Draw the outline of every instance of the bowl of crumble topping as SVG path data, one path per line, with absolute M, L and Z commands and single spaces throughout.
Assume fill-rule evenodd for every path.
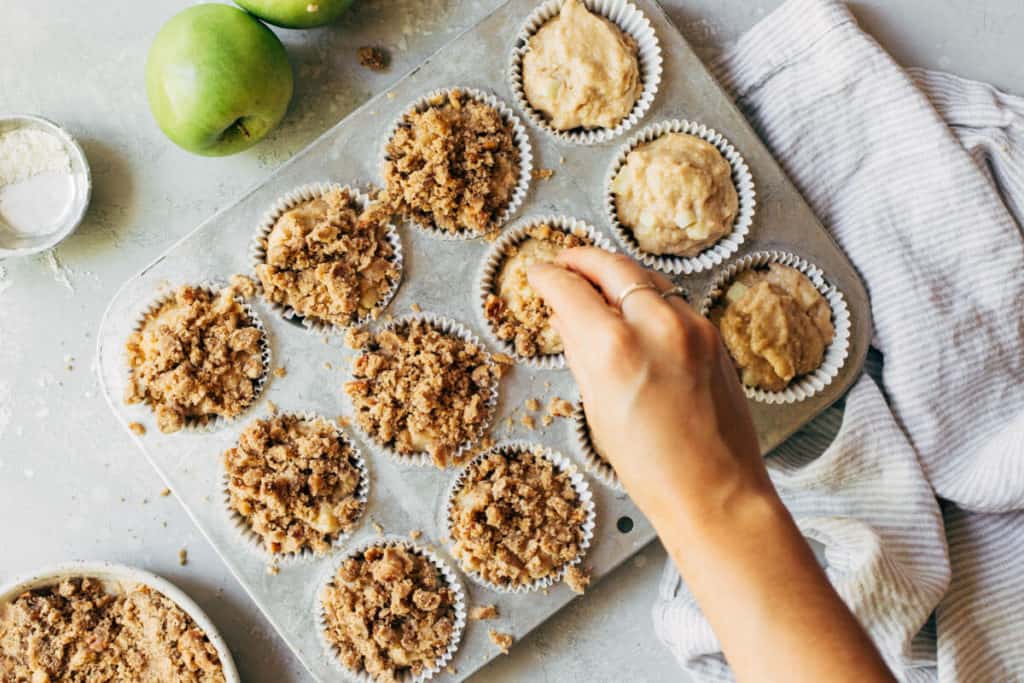
M 161 577 L 139 569 L 110 562 L 73 561 L 41 569 L 19 577 L 0 587 L 0 679 L 33 681 L 96 680 L 177 681 L 181 683 L 241 683 L 229 648 L 208 616 L 183 591 Z

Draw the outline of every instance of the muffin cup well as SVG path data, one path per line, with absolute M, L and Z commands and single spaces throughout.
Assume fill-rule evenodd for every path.
M 433 107 L 438 99 L 445 98 L 451 93 L 457 91 L 466 95 L 473 100 L 487 104 L 498 112 L 505 123 L 512 128 L 513 141 L 519 151 L 519 176 L 508 205 L 495 223 L 494 230 L 486 232 L 465 230 L 453 232 L 439 228 L 432 224 L 426 225 L 410 219 L 405 219 L 417 228 L 435 237 L 445 240 L 461 240 L 482 237 L 502 228 L 521 206 L 528 192 L 532 178 L 533 166 L 533 152 L 526 129 L 517 115 L 506 103 L 494 95 L 475 88 L 465 87 L 450 87 L 431 91 L 416 100 L 400 114 L 390 127 L 381 150 L 381 169 L 387 163 L 387 146 L 408 115 L 415 112 L 421 112 Z
M 499 394 L 500 377 L 495 372 L 497 364 L 487 347 L 464 325 L 452 319 L 425 312 L 401 315 L 381 326 L 379 331 L 402 329 L 414 321 L 423 321 L 442 333 L 476 346 L 482 350 L 486 357 L 487 366 L 491 369 L 492 379 L 484 409 L 486 416 L 473 436 L 462 443 L 452 455 L 449 467 L 457 466 L 461 458 L 474 449 L 486 435 L 491 426 L 496 410 Z M 381 442 L 361 426 L 357 418 L 358 410 L 352 398 L 343 391 L 343 396 L 353 417 L 352 424 L 363 438 L 392 460 L 400 464 L 418 466 L 434 466 L 430 453 L 424 452 L 409 454 L 403 454 Z
M 552 127 L 546 116 L 531 105 L 525 94 L 523 83 L 523 59 L 528 50 L 528 41 L 541 27 L 560 13 L 564 0 L 546 0 L 530 14 L 516 39 L 512 50 L 508 75 L 511 89 L 517 104 L 533 123 L 550 135 L 566 144 L 593 145 L 611 140 L 623 134 L 637 124 L 648 111 L 656 96 L 662 76 L 662 57 L 658 38 L 646 16 L 633 4 L 625 0 L 583 0 L 587 9 L 605 18 L 636 41 L 642 90 L 630 113 L 613 128 L 558 130 Z
M 721 264 L 739 249 L 750 230 L 756 208 L 756 193 L 752 176 L 744 159 L 728 140 L 719 133 L 705 125 L 685 120 L 669 120 L 647 126 L 628 141 L 618 152 L 605 179 L 605 207 L 608 220 L 618 240 L 632 257 L 647 266 L 669 274 L 692 274 L 707 270 Z M 725 235 L 717 242 L 695 256 L 689 257 L 653 254 L 642 250 L 630 228 L 621 224 L 618 218 L 615 196 L 611 189 L 613 181 L 632 150 L 670 133 L 688 134 L 702 139 L 716 147 L 730 165 L 732 171 L 731 178 L 738 195 L 738 210 L 730 232 Z
M 775 263 L 791 267 L 803 273 L 830 305 L 835 335 L 825 352 L 821 365 L 812 372 L 797 378 L 783 391 L 775 392 L 743 385 L 746 396 L 760 402 L 770 404 L 788 404 L 804 400 L 816 394 L 829 385 L 843 367 L 849 351 L 851 324 L 850 314 L 844 296 L 840 290 L 827 282 L 821 269 L 796 255 L 781 251 L 767 251 L 752 253 L 734 262 L 718 273 L 700 307 L 700 314 L 708 318 L 712 309 L 727 290 L 732 280 L 742 271 Z
M 368 313 L 343 326 L 323 320 L 304 316 L 287 305 L 269 300 L 266 296 L 256 267 L 267 263 L 267 241 L 277 221 L 288 211 L 303 203 L 322 196 L 331 189 L 338 189 L 348 193 L 363 210 L 369 205 L 372 199 L 363 192 L 349 185 L 327 182 L 309 184 L 296 188 L 278 199 L 265 215 L 250 245 L 250 257 L 255 280 L 263 300 L 286 320 L 299 323 L 310 332 L 318 335 L 343 333 L 350 327 L 366 324 L 387 308 L 401 284 L 404 270 L 404 260 L 401 240 L 395 225 L 387 223 L 385 237 L 393 252 L 393 262 L 398 268 L 398 275 L 373 309 Z
M 338 655 L 337 648 L 326 637 L 327 625 L 326 615 L 323 606 L 323 591 L 334 578 L 338 570 L 346 560 L 361 554 L 372 547 L 400 547 L 424 557 L 436 567 L 454 594 L 455 598 L 454 610 L 455 614 L 452 637 L 447 650 L 431 666 L 416 676 L 409 673 L 398 679 L 403 683 L 420 683 L 430 679 L 442 670 L 450 663 L 458 649 L 467 621 L 467 613 L 465 592 L 456 572 L 437 554 L 424 546 L 394 535 L 389 535 L 384 537 L 365 541 L 348 551 L 341 560 L 330 565 L 329 574 L 322 582 L 318 603 L 318 632 L 325 651 L 337 670 L 348 679 L 352 678 L 363 683 L 375 683 L 376 679 L 366 672 L 357 672 L 344 667 Z
M 577 401 L 572 414 L 573 436 L 580 451 L 587 471 L 604 484 L 618 492 L 626 492 L 611 464 L 597 452 L 585 413 L 582 401 Z
M 271 368 L 271 351 L 267 330 L 253 307 L 239 295 L 235 299 L 247 315 L 251 324 L 260 331 L 261 360 L 263 365 L 263 373 L 254 382 L 254 392 L 251 401 L 238 415 L 231 417 L 212 415 L 197 417 L 186 417 L 184 426 L 181 432 L 190 432 L 198 434 L 212 433 L 240 419 L 249 413 L 254 405 L 258 403 L 269 377 Z M 155 315 L 164 304 L 174 299 L 176 288 L 159 297 L 145 309 L 136 322 L 132 331 L 141 331 L 148 316 Z M 215 296 L 228 285 L 224 282 L 217 280 L 206 280 L 193 287 L 207 291 Z M 128 370 L 129 385 L 132 381 L 133 370 L 129 365 Z M 143 402 L 152 412 L 154 408 L 148 400 Z
M 356 492 L 356 498 L 360 505 L 360 511 L 349 528 L 340 532 L 331 543 L 332 551 L 341 548 L 358 528 L 364 519 L 368 502 L 370 482 L 366 460 L 358 446 L 336 422 L 313 412 L 309 412 L 293 413 L 286 412 L 257 419 L 271 419 L 284 416 L 293 416 L 307 422 L 322 421 L 334 427 L 338 438 L 351 449 L 356 468 L 360 474 L 360 482 Z M 284 553 L 272 553 L 266 549 L 263 538 L 253 530 L 248 521 L 237 511 L 230 506 L 230 495 L 228 489 L 228 476 L 225 471 L 221 479 L 223 500 L 227 511 L 234 525 L 242 537 L 264 556 L 279 565 L 316 558 L 323 558 L 327 553 L 319 554 L 308 548 L 298 552 Z
M 499 339 L 493 324 L 484 313 L 487 297 L 495 291 L 495 280 L 511 248 L 529 239 L 528 230 L 539 225 L 546 224 L 558 230 L 586 237 L 596 246 L 611 252 L 615 251 L 609 240 L 590 225 L 581 220 L 565 216 L 547 215 L 525 219 L 503 234 L 490 248 L 484 258 L 478 278 L 479 284 L 478 295 L 479 299 L 478 312 L 491 340 L 504 353 L 533 368 L 540 369 L 562 369 L 565 365 L 564 353 L 552 354 L 540 354 L 530 357 L 520 355 L 512 342 Z
M 474 583 L 499 593 L 525 593 L 547 589 L 562 579 L 569 567 L 581 564 L 593 540 L 596 523 L 596 512 L 594 499 L 588 483 L 578 467 L 562 454 L 538 443 L 534 443 L 523 440 L 510 440 L 498 444 L 477 456 L 461 470 L 448 491 L 444 513 L 444 532 L 450 543 L 454 542 L 451 525 L 456 497 L 465 485 L 470 469 L 491 454 L 496 452 L 505 454 L 520 453 L 528 451 L 550 460 L 558 470 L 568 473 L 580 503 L 586 510 L 586 518 L 582 526 L 583 532 L 578 556 L 565 564 L 552 574 L 518 586 L 505 586 L 492 583 L 486 580 L 478 573 L 468 569 L 452 554 L 459 567 Z

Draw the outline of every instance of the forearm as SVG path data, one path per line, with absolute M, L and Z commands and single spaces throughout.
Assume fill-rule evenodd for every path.
M 769 484 L 700 492 L 698 501 L 692 498 L 669 505 L 664 496 L 646 506 L 641 503 L 720 641 L 723 651 L 740 681 L 889 681 L 894 680 L 868 637 L 835 592 L 789 514 Z

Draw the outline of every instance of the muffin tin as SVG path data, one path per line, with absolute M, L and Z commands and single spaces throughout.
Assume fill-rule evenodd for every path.
M 511 50 L 538 0 L 511 0 L 401 80 L 337 124 L 258 187 L 204 223 L 123 286 L 109 305 L 98 334 L 98 367 L 107 401 L 121 423 L 142 422 L 148 433 L 132 437 L 257 604 L 316 680 L 337 680 L 337 668 L 318 633 L 319 595 L 344 550 L 282 564 L 278 575 L 267 572 L 271 559 L 238 530 L 221 497 L 222 452 L 234 444 L 245 423 L 266 411 L 258 406 L 241 419 L 204 433 L 160 434 L 147 407 L 122 403 L 127 377 L 124 344 L 139 315 L 157 298 L 175 286 L 251 272 L 249 245 L 263 218 L 281 197 L 309 183 L 380 184 L 380 155 L 392 122 L 417 99 L 436 89 L 463 85 L 490 92 L 515 109 L 508 71 Z M 701 301 L 720 269 L 751 252 L 771 250 L 789 251 L 820 267 L 828 281 L 844 293 L 850 313 L 849 354 L 833 381 L 808 399 L 781 405 L 750 402 L 762 449 L 766 453 L 841 396 L 859 374 L 872 335 L 867 295 L 857 275 L 726 94 L 720 88 L 655 1 L 632 0 L 657 33 L 664 59 L 661 86 L 640 127 L 677 118 L 703 123 L 726 136 L 746 161 L 757 189 L 757 211 L 746 240 L 724 264 L 678 279 L 695 303 Z M 426 313 L 452 318 L 487 339 L 477 291 L 480 269 L 491 244 L 483 240 L 442 240 L 409 225 L 399 225 L 404 254 L 403 282 L 387 312 L 397 316 L 409 312 L 414 303 Z M 353 354 L 338 335 L 322 335 L 287 320 L 258 297 L 251 302 L 268 330 L 274 367 L 286 367 L 286 377 L 271 376 L 262 396 L 289 412 L 313 412 L 332 418 L 351 413 L 341 389 Z M 377 528 L 399 536 L 421 529 L 420 543 L 430 545 L 454 567 L 443 538 L 445 497 L 458 472 L 397 463 L 353 429 L 348 431 L 367 459 L 371 483 L 367 510 L 346 548 L 377 538 Z M 540 215 L 564 215 L 586 221 L 609 239 L 613 234 L 604 209 L 604 180 L 627 136 L 588 146 L 560 141 L 528 123 L 534 169 L 554 169 L 550 179 L 534 179 L 513 221 Z M 466 580 L 468 606 L 494 603 L 502 615 L 497 621 L 469 622 L 451 664 L 456 673 L 441 671 L 431 680 L 462 681 L 501 652 L 487 638 L 488 628 L 511 633 L 517 641 L 575 597 L 563 583 L 552 586 L 548 594 L 499 594 Z M 544 406 L 554 395 L 574 403 L 579 396 L 570 372 L 517 365 L 503 378 L 493 432 L 495 440 L 522 439 L 560 451 L 584 470 L 572 419 L 557 419 L 550 427 L 528 430 L 519 421 L 526 399 L 538 398 Z M 587 473 L 596 511 L 593 543 L 584 561 L 596 582 L 656 537 L 653 529 L 627 496 Z M 626 534 L 616 530 L 622 516 L 634 521 Z

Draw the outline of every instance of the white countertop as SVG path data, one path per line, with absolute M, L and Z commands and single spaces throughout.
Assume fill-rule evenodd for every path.
M 107 0 L 98 4 L 55 0 L 4 0 L 0 9 L 0 112 L 36 113 L 63 124 L 80 140 L 93 168 L 94 193 L 91 211 L 77 233 L 52 253 L 0 263 L 0 520 L 0 582 L 39 566 L 69 559 L 106 559 L 139 566 L 165 576 L 191 594 L 221 627 L 245 681 L 287 682 L 309 680 L 172 497 L 159 497 L 163 484 L 113 418 L 100 395 L 93 366 L 96 328 L 107 302 L 119 285 L 205 218 L 234 199 L 368 97 L 380 91 L 446 41 L 502 3 L 498 0 L 356 0 L 357 8 L 336 26 L 309 32 L 281 31 L 296 69 L 296 96 L 284 124 L 250 152 L 224 159 L 199 158 L 179 150 L 161 135 L 149 113 L 143 85 L 143 66 L 150 41 L 162 23 L 187 3 L 182 0 Z M 654 639 L 649 613 L 665 554 L 655 543 L 472 679 L 497 683 L 526 680 L 577 681 L 685 681 L 668 652 Z M 1019 91 L 1024 80 L 1024 61 L 1018 38 L 1024 34 L 1024 5 L 1018 0 L 869 0 L 851 3 L 856 16 L 902 64 L 943 69 Z M 678 26 L 704 57 L 728 44 L 778 4 L 778 0 L 662 0 Z M 395 59 L 390 71 L 377 76 L 358 66 L 354 50 L 363 44 L 388 45 Z M 177 564 L 180 548 L 188 550 L 188 566 Z

